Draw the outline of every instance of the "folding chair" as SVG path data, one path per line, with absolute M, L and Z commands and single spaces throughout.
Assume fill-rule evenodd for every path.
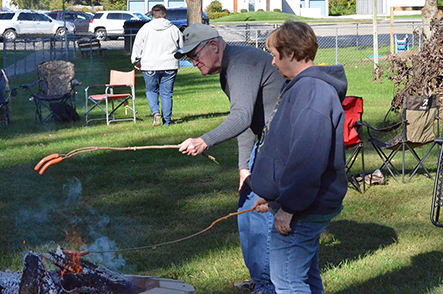
M 110 80 L 109 84 L 103 85 L 90 86 L 85 89 L 86 104 L 85 119 L 87 124 L 92 121 L 101 120 L 106 120 L 108 126 L 111 122 L 132 120 L 136 123 L 135 98 L 135 70 L 128 72 L 124 72 L 113 70 L 110 71 Z M 123 106 L 124 106 L 126 115 L 129 108 L 133 114 L 133 118 L 116 118 L 116 110 Z M 105 118 L 89 118 L 90 113 L 94 108 L 98 108 L 105 113 Z M 126 91 L 129 87 L 131 93 L 115 93 L 115 90 L 122 89 Z M 102 92 L 99 94 L 92 94 L 89 92 L 97 92 L 97 89 Z M 132 108 L 127 102 L 132 99 Z M 90 107 L 88 102 L 92 102 L 92 106 Z M 104 107 L 100 104 L 104 102 Z
M 4 124 L 9 126 L 10 122 L 11 109 L 10 106 L 11 96 L 16 96 L 17 94 L 16 88 L 12 89 L 10 89 L 9 85 L 9 81 L 6 74 L 3 68 L 0 72 L 0 121 L 5 123 Z
M 431 221 L 434 225 L 439 227 L 443 227 L 443 222 L 439 220 L 440 214 L 440 208 L 443 207 L 443 161 L 442 163 L 443 157 L 443 147 L 442 149 L 443 142 L 443 138 L 437 138 L 433 141 L 438 144 L 440 148 L 440 152 L 439 152 L 437 169 L 434 184 L 431 213 Z
M 37 65 L 38 75 L 38 79 L 31 83 L 27 84 L 21 86 L 24 91 L 29 91 L 36 106 L 36 110 L 34 123 L 45 123 L 53 121 L 60 122 L 66 122 L 77 121 L 79 117 L 76 111 L 75 98 L 76 93 L 74 88 L 81 84 L 74 79 L 75 73 L 73 64 L 69 62 L 61 60 L 53 60 Z M 39 84 L 39 89 L 37 93 L 33 93 L 30 89 Z
M 365 190 L 365 183 L 364 178 L 365 174 L 364 161 L 364 146 L 359 134 L 362 118 L 363 110 L 363 98 L 356 96 L 347 96 L 342 103 L 343 108 L 345 116 L 344 136 L 345 146 L 345 150 L 353 149 L 351 155 L 347 158 L 345 167 L 349 182 L 360 192 L 362 191 L 358 182 L 355 175 L 351 172 L 351 168 L 352 168 L 359 155 L 361 155 L 362 172 L 361 173 L 363 180 L 363 193 Z
M 367 124 L 368 130 L 369 140 L 384 163 L 380 168 L 381 172 L 386 168 L 395 180 L 398 182 L 396 175 L 400 175 L 393 163 L 394 159 L 398 153 L 402 155 L 402 165 L 401 169 L 402 179 L 402 183 L 405 183 L 405 161 L 407 150 L 412 154 L 417 163 L 410 173 L 407 183 L 411 180 L 418 170 L 421 167 L 428 176 L 433 179 L 424 163 L 426 158 L 437 143 L 433 140 L 439 136 L 439 107 L 440 103 L 438 94 L 429 97 L 411 96 L 404 98 L 402 108 L 401 121 L 390 128 L 380 129 L 374 128 Z M 385 142 L 376 139 L 370 131 L 378 131 L 387 132 L 402 126 L 402 133 L 390 140 Z M 421 159 L 415 150 L 415 148 L 424 146 L 430 144 L 430 147 Z

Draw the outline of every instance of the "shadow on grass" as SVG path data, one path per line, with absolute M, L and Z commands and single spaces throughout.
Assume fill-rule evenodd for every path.
M 322 242 L 320 246 L 319 255 L 320 268 L 331 266 L 337 266 L 345 260 L 355 260 L 362 256 L 369 254 L 381 248 L 391 245 L 397 241 L 397 236 L 394 229 L 374 223 L 358 223 L 354 221 L 338 220 L 330 223 L 323 236 Z
M 183 123 L 199 119 L 201 118 L 206 119 L 211 118 L 224 116 L 229 115 L 230 112 L 228 111 L 229 112 L 210 113 L 208 113 L 197 115 L 186 116 L 182 118 L 174 120 L 173 121 L 174 124 Z
M 356 293 L 361 294 L 370 294 L 377 293 L 381 294 L 388 293 L 407 293 L 416 294 L 433 293 L 432 289 L 441 287 L 441 272 L 443 256 L 443 252 L 437 251 L 430 252 L 417 255 L 412 258 L 410 266 L 408 266 L 399 270 L 387 273 L 358 285 L 353 286 L 345 290 L 332 293 L 339 294 L 352 294 Z

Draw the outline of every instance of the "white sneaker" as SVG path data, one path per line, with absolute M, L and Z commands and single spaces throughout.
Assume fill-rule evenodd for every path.
M 162 118 L 160 114 L 159 113 L 155 113 L 153 117 L 153 124 L 154 128 L 156 126 L 160 126 L 162 123 Z

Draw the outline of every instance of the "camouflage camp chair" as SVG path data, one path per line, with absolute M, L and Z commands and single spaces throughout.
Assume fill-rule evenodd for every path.
M 79 117 L 76 111 L 75 100 L 75 86 L 80 85 L 80 83 L 74 79 L 74 65 L 69 62 L 61 60 L 54 60 L 42 63 L 37 66 L 38 70 L 38 80 L 22 86 L 23 90 L 29 91 L 32 96 L 31 100 L 35 102 L 36 109 L 35 118 L 35 122 L 45 123 L 53 121 L 60 122 L 64 122 L 77 121 Z M 30 90 L 36 85 L 39 84 L 39 90 L 35 93 Z
M 387 169 L 394 179 L 398 182 L 397 177 L 399 173 L 393 162 L 395 157 L 400 153 L 402 157 L 402 165 L 401 169 L 402 183 L 405 183 L 406 160 L 405 160 L 407 152 L 411 153 L 415 159 L 416 165 L 411 171 L 407 181 L 408 183 L 421 167 L 431 180 L 433 178 L 424 164 L 426 158 L 437 143 L 433 140 L 439 137 L 439 109 L 440 103 L 438 94 L 430 97 L 414 96 L 406 97 L 403 101 L 401 118 L 401 122 L 385 129 L 378 129 L 366 124 L 368 130 L 369 140 L 384 163 L 380 168 L 381 171 Z M 398 127 L 402 127 L 401 134 L 388 141 L 382 141 L 375 138 L 374 132 L 389 132 Z M 418 155 L 415 149 L 424 146 L 430 146 L 422 158 Z

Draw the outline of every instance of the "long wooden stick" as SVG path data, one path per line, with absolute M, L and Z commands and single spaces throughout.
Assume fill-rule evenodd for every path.
M 125 151 L 132 151 L 152 149 L 177 149 L 181 146 L 177 145 L 153 145 L 149 146 L 145 146 L 125 147 L 84 147 L 76 149 L 71 151 L 66 154 L 57 154 L 57 153 L 49 155 L 43 158 L 34 168 L 35 171 L 39 171 L 40 176 L 45 172 L 48 167 L 52 165 L 60 162 L 63 160 L 82 153 L 97 151 L 102 150 Z M 217 164 L 219 164 L 214 157 L 203 152 L 201 154 Z
M 214 221 L 210 226 L 203 230 L 192 235 L 179 239 L 171 241 L 158 244 L 138 247 L 122 249 L 118 250 L 98 251 L 88 251 L 88 250 L 80 252 L 67 250 L 64 250 L 63 253 L 73 255 L 79 256 L 83 256 L 89 254 L 115 253 L 125 252 L 130 251 L 134 251 L 150 249 L 155 249 L 158 247 L 169 245 L 181 242 L 195 237 L 204 233 L 213 228 L 215 224 L 223 220 L 225 220 L 233 216 L 236 216 L 245 213 L 250 212 L 256 210 L 253 208 L 247 209 L 239 212 L 231 213 Z

